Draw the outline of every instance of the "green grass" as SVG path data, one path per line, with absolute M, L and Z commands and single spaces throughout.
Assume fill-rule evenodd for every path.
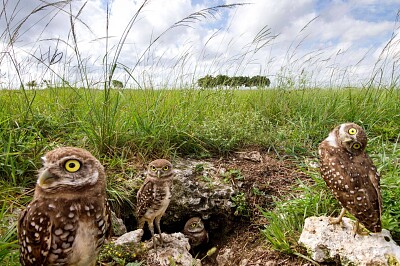
M 7 223 L 4 217 L 12 214 L 16 206 L 25 205 L 32 193 L 25 195 L 20 188 L 33 188 L 37 170 L 40 166 L 40 156 L 52 148 L 63 145 L 85 147 L 98 157 L 112 176 L 109 180 L 108 191 L 115 209 L 126 201 L 130 193 L 120 186 L 119 178 L 134 175 L 134 170 L 126 166 L 136 160 L 149 160 L 156 157 L 167 157 L 184 156 L 199 157 L 220 156 L 244 147 L 256 145 L 276 153 L 279 158 L 291 158 L 301 164 L 303 157 L 317 157 L 316 150 L 319 143 L 333 127 L 342 122 L 353 121 L 364 127 L 370 139 L 368 150 L 382 174 L 382 192 L 384 200 L 384 227 L 390 230 L 399 239 L 400 230 L 399 177 L 399 150 L 398 143 L 400 135 L 400 91 L 396 89 L 315 89 L 295 90 L 273 89 L 243 90 L 198 90 L 194 89 L 134 90 L 123 89 L 113 90 L 106 96 L 103 90 L 68 88 L 52 88 L 43 90 L 0 90 L 0 140 L 3 150 L 0 156 L 0 181 L 5 184 L 1 190 L 9 196 L 0 199 L 0 206 L 3 206 L 1 219 L 4 225 L 0 237 L 0 245 L 5 248 L 8 261 L 16 261 L 15 222 Z M 333 214 L 339 210 L 338 204 L 330 196 L 316 171 L 305 170 L 316 182 L 312 186 L 301 184 L 302 198 L 294 197 L 288 201 L 276 201 L 280 216 L 273 212 L 264 212 L 270 222 L 263 232 L 266 238 L 276 249 L 289 253 L 296 253 L 296 240 L 306 216 L 324 214 Z M 8 204 L 14 202 L 12 209 Z
M 398 104 L 400 93 L 396 90 L 352 89 L 324 90 L 255 90 L 249 91 L 227 90 L 123 90 L 111 91 L 108 115 L 113 117 L 104 120 L 104 96 L 102 91 L 95 90 L 55 88 L 37 91 L 26 91 L 26 97 L 33 100 L 29 111 L 23 109 L 26 105 L 24 94 L 19 91 L 1 91 L 0 100 L 3 107 L 0 114 L 1 132 L 3 147 L 8 164 L 16 163 L 7 154 L 18 151 L 22 157 L 25 152 L 33 153 L 28 158 L 37 158 L 43 151 L 57 144 L 87 146 L 92 147 L 97 154 L 121 153 L 121 146 L 144 158 L 152 156 L 215 154 L 224 154 L 244 145 L 261 145 L 290 153 L 313 151 L 318 143 L 334 125 L 346 121 L 354 121 L 365 127 L 370 137 L 381 136 L 386 140 L 396 139 L 399 133 L 400 109 Z M 17 179 L 19 174 L 11 174 Z
M 20 187 L 14 187 L 0 179 L 0 187 L 1 185 L 0 194 L 0 261 L 2 265 L 19 265 L 19 253 L 17 252 L 18 248 L 16 233 L 17 218 L 19 213 L 30 198 L 24 191 L 24 189 Z
M 316 171 L 309 171 L 308 173 L 313 181 L 312 186 L 299 181 L 299 185 L 296 191 L 296 195 L 292 195 L 288 198 L 284 199 L 275 198 L 276 207 L 271 211 L 262 210 L 263 215 L 267 218 L 268 223 L 262 231 L 265 238 L 272 248 L 288 254 L 295 254 L 301 252 L 301 247 L 298 246 L 297 242 L 299 238 L 306 218 L 311 216 L 330 215 L 334 215 L 341 210 L 339 203 L 333 197 L 326 187 L 325 183 L 318 175 Z

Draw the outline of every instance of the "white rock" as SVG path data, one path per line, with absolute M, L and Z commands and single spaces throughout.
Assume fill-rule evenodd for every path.
M 189 240 L 182 233 L 178 233 L 168 234 L 162 233 L 164 244 L 162 247 L 159 243 L 157 246 L 157 253 L 153 247 L 153 243 L 152 239 L 148 240 L 144 242 L 147 252 L 146 256 L 145 254 L 146 265 L 150 265 L 165 266 L 169 265 L 186 266 L 201 266 L 201 261 L 198 259 L 194 259 L 189 252 L 190 248 Z M 137 230 L 129 232 L 123 235 L 114 241 L 115 245 L 122 245 L 128 243 L 140 243 L 143 235 L 143 229 L 137 229 Z M 160 235 L 156 234 L 157 243 Z
M 201 266 L 201 261 L 198 259 L 194 259 L 189 252 L 190 248 L 189 241 L 182 233 L 178 233 L 168 234 L 162 233 L 164 244 L 163 246 L 157 245 L 157 252 L 153 248 L 153 244 L 152 240 L 146 241 L 145 245 L 149 250 L 147 254 L 146 261 L 146 265 L 154 265 L 167 266 L 171 265 L 184 266 Z M 160 236 L 156 235 L 157 239 Z
M 144 232 L 143 229 L 136 229 L 138 230 L 128 232 L 117 238 L 118 239 L 114 242 L 116 246 L 117 245 L 123 245 L 123 244 L 132 242 L 134 243 L 138 243 L 140 242 Z
M 310 217 L 305 220 L 304 228 L 299 240 L 299 243 L 306 247 L 312 259 L 318 262 L 324 262 L 340 260 L 341 265 L 400 265 L 400 247 L 393 241 L 389 232 L 385 229 L 380 233 L 374 233 L 364 236 L 358 235 L 354 236 L 353 229 L 355 222 L 348 218 L 344 217 L 342 224 L 334 225 L 329 224 L 329 217 Z
M 111 215 L 112 233 L 114 236 L 118 236 L 118 237 L 123 235 L 123 234 L 127 233 L 127 230 L 125 224 L 124 224 L 122 219 L 118 218 L 114 212 L 112 211 L 111 210 Z

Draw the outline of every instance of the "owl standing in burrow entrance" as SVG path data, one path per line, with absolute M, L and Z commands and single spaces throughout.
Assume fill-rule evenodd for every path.
M 110 210 L 106 197 L 106 177 L 103 167 L 98 160 L 87 151 L 83 149 L 71 147 L 63 147 L 50 151 L 42 157 L 44 166 L 40 169 L 33 199 L 21 214 L 18 223 L 18 238 L 20 246 L 20 261 L 22 265 L 95 265 L 100 248 L 111 232 L 111 219 Z
M 157 247 L 154 232 L 154 222 L 159 233 L 161 244 L 163 244 L 163 241 L 160 226 L 160 221 L 169 205 L 171 197 L 171 190 L 174 173 L 172 165 L 168 160 L 162 159 L 158 159 L 151 162 L 148 167 L 147 176 L 143 184 L 137 193 L 137 207 L 136 212 L 138 220 L 138 228 L 142 230 L 146 221 L 152 236 L 154 249 Z
M 203 222 L 200 217 L 192 217 L 186 222 L 183 230 L 183 234 L 188 237 L 189 241 L 189 243 L 192 249 L 197 247 L 208 242 L 209 238 Z
M 367 143 L 367 137 L 365 131 L 359 125 L 352 123 L 346 123 L 337 126 L 319 146 L 320 163 L 321 174 L 327 185 L 341 204 L 343 208 L 340 214 L 337 218 L 331 218 L 331 223 L 334 224 L 340 223 L 346 211 L 349 211 L 357 220 L 354 230 L 355 233 L 364 234 L 359 226 L 359 222 L 372 232 L 381 232 L 382 228 L 381 224 L 382 200 L 380 190 L 380 177 L 375 166 L 365 151 Z

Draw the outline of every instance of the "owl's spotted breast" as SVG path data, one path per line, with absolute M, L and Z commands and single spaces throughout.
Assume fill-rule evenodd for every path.
M 104 206 L 105 200 L 103 202 L 96 199 L 91 202 L 86 201 L 82 202 L 57 200 L 50 203 L 34 201 L 28 206 L 21 218 L 18 231 L 21 232 L 21 255 L 27 263 L 25 265 L 55 264 L 66 262 L 73 264 L 80 262 L 87 265 L 94 260 L 93 255 L 98 253 L 101 246 L 104 242 L 106 236 L 110 234 L 111 226 L 108 211 Z

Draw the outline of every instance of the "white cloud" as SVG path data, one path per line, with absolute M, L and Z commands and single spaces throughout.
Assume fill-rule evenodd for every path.
M 352 76 L 361 79 L 369 79 L 372 70 L 394 29 L 396 12 L 390 11 L 399 0 L 376 1 L 372 0 L 354 1 L 280 0 L 253 0 L 251 4 L 213 13 L 214 16 L 200 17 L 200 21 L 191 20 L 190 27 L 177 27 L 167 32 L 147 51 L 148 45 L 173 24 L 195 12 L 212 5 L 245 2 L 237 0 L 216 1 L 164 0 L 152 0 L 143 8 L 128 35 L 118 61 L 131 69 L 142 58 L 132 75 L 139 80 L 145 76 L 161 82 L 183 80 L 188 80 L 207 74 L 268 75 L 274 81 L 280 75 L 297 75 L 308 73 L 312 82 L 322 84 L 332 79 L 332 73 L 338 73 L 334 80 L 352 80 Z M 110 3 L 108 37 L 108 47 L 106 47 L 106 35 L 107 18 L 104 0 L 79 1 L 75 0 L 69 5 L 64 4 L 46 8 L 28 16 L 34 9 L 43 5 L 42 0 L 29 1 L 10 3 L 6 6 L 8 17 L 14 17 L 8 28 L 14 31 L 24 18 L 29 17 L 19 30 L 19 34 L 14 44 L 15 57 L 24 67 L 24 79 L 47 79 L 52 72 L 31 57 L 49 57 L 51 53 L 62 52 L 63 62 L 50 67 L 62 77 L 66 67 L 72 74 L 67 78 L 80 77 L 76 73 L 78 64 L 71 33 L 70 10 L 75 17 L 80 8 L 86 3 L 78 18 L 72 17 L 80 55 L 85 67 L 90 70 L 91 80 L 103 79 L 104 59 L 106 55 L 112 60 L 119 42 L 127 25 L 143 1 L 123 0 L 115 0 Z M 0 75 L 10 77 L 12 70 L 5 66 L 12 66 L 6 57 L 1 58 Z M 388 58 L 395 61 L 399 55 L 399 41 L 392 43 Z M 7 51 L 7 35 L 3 34 L 0 39 L 2 52 Z M 126 80 L 129 76 L 119 68 L 116 73 L 116 78 Z M 7 28 L 6 16 L 0 16 L 0 28 Z M 255 39 L 262 29 L 266 35 L 258 38 L 258 43 Z M 360 16 L 360 11 L 364 11 L 368 16 Z

